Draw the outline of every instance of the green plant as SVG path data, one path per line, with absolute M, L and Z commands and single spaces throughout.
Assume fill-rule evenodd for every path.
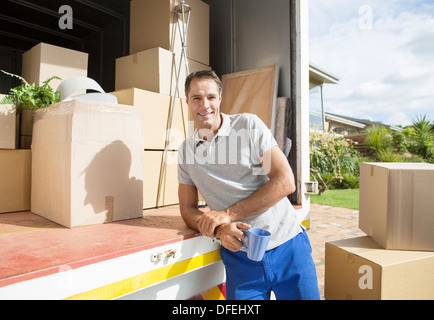
M 339 186 L 344 180 L 348 179 L 350 185 L 355 185 L 355 180 L 353 176 L 357 175 L 359 169 L 358 162 L 359 154 L 343 137 L 330 133 L 310 132 L 310 170 L 312 178 L 319 183 L 319 190 L 318 194 L 320 195 L 327 189 Z
M 400 154 L 404 153 L 408 151 L 407 146 L 407 141 L 406 137 L 404 133 L 399 131 L 392 131 L 391 133 L 392 137 L 393 145 L 394 150 Z
M 415 153 L 421 155 L 424 159 L 428 159 L 433 156 L 434 150 L 434 133 L 432 125 L 430 121 L 427 116 L 423 115 L 424 116 L 419 116 L 414 120 L 412 126 L 414 129 L 415 134 L 414 139 L 415 144 L 414 145 L 415 149 Z
M 393 149 L 389 148 L 385 149 L 380 149 L 376 150 L 376 159 L 380 162 L 400 162 L 400 158 L 398 154 L 393 151 Z
M 382 162 L 381 158 L 384 158 L 387 153 L 393 152 L 393 138 L 390 130 L 382 126 L 378 125 L 374 125 L 367 130 L 367 135 L 365 139 L 365 143 L 369 150 L 371 155 L 378 160 Z
M 344 173 L 341 180 L 334 183 L 332 187 L 329 188 L 331 189 L 358 189 L 359 187 L 359 176 L 354 174 L 348 173 Z
M 18 113 L 25 109 L 34 111 L 40 108 L 43 108 L 48 106 L 59 101 L 60 97 L 59 92 L 55 91 L 49 86 L 49 82 L 54 79 L 63 80 L 57 76 L 50 77 L 50 78 L 43 82 L 43 86 L 39 86 L 35 84 L 30 84 L 21 76 L 6 72 L 2 70 L 0 70 L 4 73 L 10 76 L 15 77 L 21 80 L 22 84 L 14 88 L 10 89 L 9 95 L 5 96 L 0 102 L 0 104 L 14 104 Z

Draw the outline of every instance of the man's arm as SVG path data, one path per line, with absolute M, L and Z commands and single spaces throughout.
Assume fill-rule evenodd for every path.
M 197 223 L 197 219 L 204 213 L 198 209 L 198 197 L 197 188 L 193 185 L 179 184 L 178 191 L 179 204 L 182 217 L 187 226 L 196 231 L 200 231 Z
M 295 179 L 291 168 L 285 156 L 278 146 L 274 146 L 264 153 L 262 160 L 262 165 L 270 180 L 250 196 L 223 211 L 212 211 L 202 215 L 198 219 L 197 224 L 203 234 L 210 237 L 214 235 L 215 228 L 222 224 L 221 222 L 228 217 L 231 222 L 257 214 L 266 210 L 282 199 L 295 191 Z
M 204 212 L 200 211 L 198 207 L 198 197 L 197 188 L 193 185 L 179 184 L 178 193 L 179 203 L 180 207 L 181 215 L 185 223 L 191 228 L 202 233 L 207 236 L 212 237 L 214 236 L 214 229 L 212 234 L 204 234 L 207 232 L 207 228 L 203 224 L 199 225 L 198 221 L 200 220 L 199 218 L 203 216 Z M 227 215 L 217 215 L 213 217 L 213 222 L 217 225 L 214 227 L 224 224 L 228 224 L 232 222 Z
M 204 214 L 198 207 L 197 187 L 191 185 L 179 184 L 178 192 L 181 215 L 187 226 L 195 230 L 203 233 L 197 223 L 198 218 Z M 241 222 L 231 223 L 227 217 L 224 217 L 225 220 L 219 224 L 220 228 L 216 231 L 216 235 L 220 238 L 222 245 L 229 250 L 234 251 L 238 251 L 243 244 L 238 240 L 245 237 L 241 230 L 247 230 L 251 226 Z

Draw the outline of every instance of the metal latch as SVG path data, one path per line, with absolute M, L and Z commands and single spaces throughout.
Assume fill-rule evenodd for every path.
M 151 261 L 154 262 L 161 260 L 169 259 L 170 257 L 175 258 L 176 253 L 177 249 L 172 249 L 162 252 L 157 252 L 152 254 L 151 257 Z
M 318 182 L 316 181 L 308 181 L 310 182 L 305 182 L 306 190 L 305 194 L 318 194 Z

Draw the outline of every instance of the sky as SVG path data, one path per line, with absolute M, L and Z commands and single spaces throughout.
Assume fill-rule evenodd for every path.
M 419 116 L 425 115 L 434 121 L 434 0 L 309 0 L 309 61 L 341 79 L 338 84 L 324 84 L 324 103 L 326 112 L 375 121 L 390 125 L 410 125 Z

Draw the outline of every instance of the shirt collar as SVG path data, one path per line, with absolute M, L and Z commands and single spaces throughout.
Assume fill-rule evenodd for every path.
M 217 136 L 229 136 L 230 130 L 230 117 L 227 115 L 223 113 L 220 113 L 220 114 L 222 118 L 222 124 L 216 135 Z M 200 143 L 206 141 L 201 138 L 197 129 L 196 128 L 194 135 L 194 142 L 196 146 Z

